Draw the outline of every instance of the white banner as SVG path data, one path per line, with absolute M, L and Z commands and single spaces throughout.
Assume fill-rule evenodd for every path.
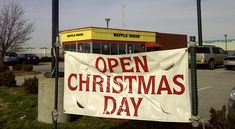
M 188 78 L 188 55 L 187 48 L 179 49 L 160 51 L 133 54 L 123 55 L 106 55 L 83 53 L 67 52 L 66 50 L 65 56 L 64 103 L 64 107 L 65 113 L 102 117 L 128 119 L 175 122 L 190 122 L 191 112 Z

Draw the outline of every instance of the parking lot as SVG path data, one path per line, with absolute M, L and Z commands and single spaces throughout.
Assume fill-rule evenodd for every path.
M 219 68 L 212 70 L 202 69 L 198 69 L 198 86 L 199 106 L 199 115 L 206 121 L 210 118 L 209 113 L 211 107 L 218 109 L 222 109 L 222 105 L 226 105 L 228 97 L 229 97 L 229 93 L 231 90 L 234 85 L 235 87 L 235 70 L 226 70 L 226 69 L 222 67 L 223 68 Z
M 209 112 L 211 107 L 218 109 L 221 109 L 222 105 L 226 105 L 228 97 L 229 97 L 229 93 L 233 86 L 235 86 L 235 70 L 227 70 L 223 67 L 221 67 L 213 70 L 209 70 L 204 68 L 200 68 L 197 70 L 198 76 L 198 86 L 199 106 L 199 115 L 205 120 L 203 121 L 208 121 L 210 117 L 210 113 Z M 34 70 L 42 73 L 50 71 L 51 67 L 51 63 L 41 63 L 38 65 L 34 65 Z M 63 64 L 64 63 L 60 62 L 60 71 L 63 71 Z M 23 79 L 21 76 L 21 81 L 23 81 Z M 19 78 L 18 77 L 17 82 Z

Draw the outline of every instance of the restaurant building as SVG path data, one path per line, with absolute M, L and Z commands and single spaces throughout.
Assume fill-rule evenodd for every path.
M 187 47 L 187 35 L 175 34 L 171 34 L 155 32 L 147 31 L 132 30 L 116 29 L 109 28 L 91 27 L 82 28 L 66 30 L 60 32 L 61 38 L 62 44 L 63 42 L 63 47 L 65 51 L 69 51 L 89 53 L 105 54 L 110 55 L 135 53 L 152 51 L 172 49 L 181 48 Z

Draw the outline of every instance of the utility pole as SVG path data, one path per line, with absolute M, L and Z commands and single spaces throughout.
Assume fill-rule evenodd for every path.
M 224 33 L 225 41 L 225 49 L 227 52 L 227 36 L 229 35 L 225 34 Z
M 111 19 L 110 18 L 106 18 L 105 20 L 107 24 L 107 28 L 109 28 L 109 22 Z
M 201 43 L 203 42 L 202 35 L 202 27 L 201 12 L 201 0 L 197 0 L 197 13 L 198 27 L 198 36 L 199 46 L 200 46 L 204 45 Z
M 59 57 L 59 0 L 52 0 L 52 49 L 53 47 L 52 56 L 52 72 L 51 70 L 52 77 L 55 77 L 55 81 L 54 100 L 54 110 L 52 111 L 53 125 L 54 129 L 57 129 L 58 111 L 58 71 L 59 65 L 58 61 Z M 55 51 L 55 55 L 54 53 Z

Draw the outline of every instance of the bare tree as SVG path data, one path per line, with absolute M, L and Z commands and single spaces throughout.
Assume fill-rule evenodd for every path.
M 0 11 L 0 66 L 2 66 L 4 57 L 7 51 L 16 51 L 20 49 L 25 43 L 25 42 L 31 38 L 30 35 L 33 31 L 33 23 L 28 20 L 24 15 L 24 11 L 22 7 L 18 2 L 14 1 L 11 1 L 7 4 L 3 5 L 3 6 Z

